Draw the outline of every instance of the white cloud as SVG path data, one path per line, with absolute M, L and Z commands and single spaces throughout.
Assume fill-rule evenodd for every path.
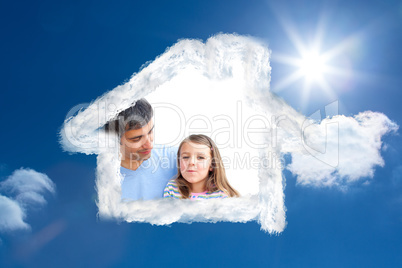
M 3 194 L 7 194 L 9 196 L 0 195 L 0 231 L 10 231 L 18 229 L 28 229 L 29 225 L 25 221 L 27 210 L 32 207 L 41 207 L 47 203 L 44 195 L 48 192 L 55 194 L 55 185 L 47 175 L 35 171 L 31 169 L 26 169 L 22 168 L 17 170 L 16 170 L 5 180 L 0 183 L 0 190 Z
M 233 148 L 228 147 L 226 152 L 233 155 L 232 149 L 243 149 L 249 146 L 243 136 L 243 125 L 231 115 L 238 110 L 237 103 L 241 103 L 245 118 L 258 113 L 266 116 L 270 120 L 267 107 L 281 107 L 282 101 L 269 93 L 270 71 L 269 58 L 270 52 L 265 45 L 253 38 L 235 35 L 222 34 L 209 38 L 205 44 L 198 40 L 181 40 L 131 78 L 128 82 L 118 87 L 99 98 L 86 109 L 67 119 L 61 132 L 61 143 L 64 149 L 71 152 L 94 153 L 98 154 L 97 181 L 99 215 L 103 217 L 115 217 L 129 221 L 143 221 L 155 224 L 169 224 L 176 221 L 186 222 L 197 221 L 215 222 L 220 221 L 240 221 L 259 220 L 263 229 L 272 232 L 281 232 L 285 226 L 285 222 L 283 186 L 280 166 L 274 171 L 264 171 L 248 166 L 239 171 L 238 179 L 232 177 L 233 184 L 246 185 L 238 190 L 245 193 L 241 199 L 233 199 L 217 202 L 199 203 L 156 201 L 122 203 L 120 196 L 120 178 L 118 172 L 120 164 L 117 137 L 105 137 L 99 128 L 121 111 L 129 107 L 139 98 L 150 95 L 155 91 L 154 97 L 148 96 L 154 106 L 163 102 L 167 105 L 172 104 L 184 112 L 184 124 L 189 122 L 191 116 L 205 115 L 210 123 L 217 123 L 216 116 L 230 115 L 225 118 L 233 119 L 233 125 L 236 129 Z M 250 157 L 267 154 L 263 149 L 252 148 Z M 167 131 L 160 122 L 154 131 Z M 186 133 L 180 133 L 176 137 L 179 143 Z M 254 191 L 260 198 L 246 194 Z M 175 102 L 165 100 L 170 94 Z M 272 182 L 258 185 L 259 180 Z M 180 126 L 185 132 L 190 126 Z M 165 135 L 155 133 L 155 139 Z M 168 122 L 173 120 L 158 120 Z M 176 129 L 170 126 L 169 130 Z
M 12 172 L 14 173 L 4 181 L 0 183 L 0 188 L 3 192 L 6 191 L 15 197 L 13 198 L 23 205 L 45 205 L 46 201 L 43 195 L 44 193 L 49 192 L 53 194 L 55 193 L 55 185 L 51 179 L 46 175 L 42 173 L 37 172 L 31 169 L 26 169 L 22 168 Z
M 337 176 L 353 180 L 373 173 L 373 166 L 382 164 L 380 153 L 382 135 L 397 127 L 382 114 L 367 112 L 353 118 L 341 116 L 323 120 L 320 124 L 312 123 L 269 90 L 271 68 L 269 62 L 270 52 L 266 46 L 254 38 L 235 35 L 221 34 L 209 38 L 205 44 L 198 40 L 181 40 L 146 66 L 126 83 L 101 96 L 84 110 L 68 115 L 61 131 L 61 143 L 65 151 L 98 154 L 97 178 L 96 182 L 99 200 L 98 205 L 100 217 L 114 217 L 128 221 L 149 222 L 153 224 L 169 224 L 176 221 L 183 222 L 201 221 L 208 222 L 227 221 L 244 222 L 257 219 L 262 229 L 271 233 L 282 232 L 286 225 L 281 154 L 292 153 L 292 163 L 288 168 L 298 176 L 298 181 L 305 184 L 316 182 L 316 185 L 336 184 Z M 176 144 L 190 132 L 190 122 L 196 115 L 205 119 L 204 130 L 218 142 L 218 147 L 231 158 L 236 152 L 241 156 L 251 153 L 247 165 L 238 169 L 228 167 L 229 179 L 244 196 L 213 202 L 197 202 L 156 200 L 150 201 L 121 202 L 119 147 L 117 137 L 105 135 L 100 129 L 106 122 L 112 119 L 121 111 L 132 105 L 136 100 L 145 96 L 157 107 L 170 108 L 161 113 L 155 112 L 155 139 L 162 143 Z M 353 162 L 364 154 L 371 154 L 358 168 Z M 214 136 L 216 130 L 229 126 L 233 127 L 228 133 Z M 338 150 L 338 135 L 333 126 L 343 130 L 340 134 L 342 153 Z M 216 123 L 216 117 L 229 118 L 227 126 Z M 251 165 L 254 155 L 259 160 L 256 168 Z M 244 131 L 257 128 L 262 133 L 250 133 Z M 218 141 L 226 136 L 234 142 Z M 173 120 L 168 114 L 172 115 L 172 111 L 176 113 L 177 118 Z M 323 139 L 328 128 L 328 141 Z M 333 167 L 319 164 L 321 160 Z M 343 160 L 337 157 L 336 152 L 341 153 Z M 239 102 L 242 109 L 239 113 Z
M 11 231 L 19 229 L 28 229 L 29 225 L 24 222 L 25 214 L 24 210 L 21 207 L 19 203 L 5 196 L 0 195 L 0 231 Z
M 292 162 L 287 168 L 295 175 L 297 175 L 297 182 L 303 185 L 324 186 L 345 186 L 350 183 L 365 178 L 372 178 L 374 175 L 374 170 L 376 166 L 383 166 L 384 162 L 381 156 L 382 137 L 387 133 L 397 131 L 398 127 L 395 123 L 388 119 L 384 114 L 367 111 L 359 114 L 353 117 L 348 117 L 341 115 L 325 119 L 319 124 L 315 124 L 311 127 L 305 128 L 305 140 L 309 140 L 304 147 L 306 150 L 292 153 Z

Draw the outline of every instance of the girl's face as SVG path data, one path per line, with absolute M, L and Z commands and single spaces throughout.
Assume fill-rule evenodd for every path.
M 205 191 L 206 180 L 208 177 L 208 173 L 212 170 L 211 165 L 211 150 L 208 146 L 191 142 L 187 142 L 182 145 L 180 152 L 180 171 L 184 179 L 190 183 L 192 192 L 201 192 Z

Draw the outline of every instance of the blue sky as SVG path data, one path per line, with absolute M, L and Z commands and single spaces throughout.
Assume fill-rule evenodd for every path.
M 398 267 L 402 265 L 402 188 L 401 141 L 399 132 L 384 136 L 381 154 L 385 163 L 384 167 L 376 167 L 374 176 L 367 185 L 362 180 L 349 184 L 346 191 L 333 187 L 315 187 L 296 184 L 297 178 L 288 170 L 283 171 L 286 178 L 285 199 L 287 228 L 280 234 L 272 236 L 261 231 L 258 223 L 197 223 L 166 226 L 98 220 L 97 215 L 95 181 L 96 156 L 63 153 L 58 141 L 58 133 L 68 111 L 76 104 L 89 102 L 127 80 L 146 62 L 153 59 L 182 38 L 206 39 L 219 32 L 254 36 L 267 43 L 272 52 L 271 89 L 294 108 L 307 116 L 336 100 L 340 103 L 339 113 L 349 116 L 368 110 L 384 113 L 388 118 L 400 125 L 402 121 L 400 110 L 401 60 L 399 45 L 402 37 L 402 3 L 398 1 L 251 1 L 196 1 L 151 1 L 144 3 L 127 1 L 56 1 L 2 1 L 0 5 L 2 41 L 0 117 L 2 123 L 0 165 L 0 180 L 4 181 L 15 171 L 22 167 L 46 174 L 55 184 L 55 193 L 42 191 L 48 204 L 27 206 L 25 222 L 31 226 L 28 230 L 0 230 L 0 267 L 14 267 L 95 266 L 99 267 L 176 265 L 179 257 L 181 263 L 189 263 L 200 267 L 205 265 L 275 267 Z M 276 55 L 298 56 L 298 52 L 284 26 L 291 24 L 306 46 L 314 39 L 319 23 L 323 22 L 322 51 L 330 50 L 349 38 L 356 40 L 334 59 L 332 64 L 353 70 L 353 75 L 346 77 L 328 77 L 333 95 L 329 94 L 314 84 L 303 100 L 303 78 L 276 92 L 275 86 L 294 71 L 294 67 L 274 60 Z M 7 191 L 1 194 L 11 196 Z

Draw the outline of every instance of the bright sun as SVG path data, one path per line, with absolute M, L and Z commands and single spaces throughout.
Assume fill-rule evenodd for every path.
M 307 45 L 302 40 L 301 35 L 297 32 L 292 24 L 288 21 L 282 21 L 284 29 L 290 40 L 296 49 L 299 55 L 298 57 L 290 56 L 289 54 L 273 53 L 271 60 L 294 67 L 294 71 L 285 76 L 277 81 L 272 87 L 273 91 L 278 92 L 296 83 L 296 88 L 302 91 L 302 103 L 306 105 L 311 90 L 315 89 L 319 89 L 327 94 L 330 98 L 335 98 L 335 93 L 331 86 L 331 82 L 335 76 L 341 79 L 349 77 L 354 73 L 350 67 L 342 68 L 332 65 L 336 62 L 338 62 L 338 58 L 344 54 L 344 52 L 354 47 L 356 42 L 358 42 L 358 36 L 353 35 L 339 43 L 339 44 L 326 51 L 321 51 L 324 39 L 323 36 L 324 31 L 322 26 L 318 28 L 315 39 Z M 305 81 L 299 85 L 299 80 Z
M 324 74 L 326 70 L 326 67 L 324 58 L 318 53 L 314 51 L 305 54 L 300 61 L 299 68 L 305 78 L 311 81 L 316 81 L 322 79 Z
M 278 81 L 274 88 L 277 92 L 295 83 L 300 79 L 305 80 L 301 88 L 303 91 L 303 101 L 307 101 L 307 98 L 313 85 L 317 86 L 322 90 L 332 97 L 334 95 L 330 86 L 325 77 L 332 74 L 337 69 L 330 65 L 331 54 L 327 53 L 321 54 L 319 49 L 316 48 L 309 50 L 306 47 L 299 44 L 299 51 L 300 57 L 296 58 L 283 55 L 276 55 L 274 59 L 275 60 L 281 63 L 287 64 L 295 67 L 295 71 L 282 79 L 283 80 Z

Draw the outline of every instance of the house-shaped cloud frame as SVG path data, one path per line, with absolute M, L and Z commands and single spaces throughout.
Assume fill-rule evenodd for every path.
M 184 70 L 190 68 L 196 70 L 208 79 L 231 79 L 235 73 L 240 75 L 247 89 L 247 96 L 260 110 L 273 111 L 274 107 L 280 107 L 282 103 L 281 99 L 276 98 L 269 92 L 270 76 L 271 67 L 269 63 L 270 51 L 263 43 L 253 38 L 236 35 L 220 34 L 210 38 L 204 43 L 198 40 L 185 39 L 180 41 L 152 62 L 145 66 L 127 82 L 98 98 L 85 109 L 66 119 L 61 132 L 61 143 L 65 151 L 98 155 L 97 162 L 96 186 L 98 194 L 99 217 L 104 218 L 114 218 L 131 222 L 146 222 L 159 225 L 170 224 L 174 222 L 216 222 L 220 221 L 243 222 L 255 220 L 260 223 L 262 229 L 271 233 L 281 233 L 286 226 L 285 215 L 282 170 L 260 167 L 259 172 L 259 191 L 258 195 L 249 196 L 204 202 L 193 202 L 186 200 L 161 200 L 121 202 L 121 179 L 119 173 L 120 161 L 118 141 L 117 136 L 106 135 L 102 130 L 102 126 L 110 120 L 115 118 L 119 112 L 131 106 L 137 100 L 145 96 L 160 86 L 170 81 Z M 266 148 L 259 155 L 266 155 Z M 300 117 L 296 112 L 292 110 L 296 117 Z

